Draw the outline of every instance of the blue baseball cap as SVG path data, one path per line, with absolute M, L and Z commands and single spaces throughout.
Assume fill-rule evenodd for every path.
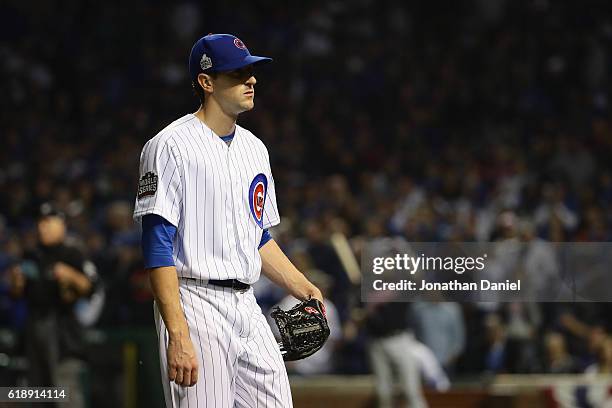
M 197 82 L 197 76 L 201 73 L 230 71 L 241 68 L 248 65 L 272 62 L 272 58 L 251 55 L 249 51 L 242 41 L 233 35 L 227 34 L 210 34 L 201 38 L 193 45 L 189 59 L 189 68 L 192 81 Z

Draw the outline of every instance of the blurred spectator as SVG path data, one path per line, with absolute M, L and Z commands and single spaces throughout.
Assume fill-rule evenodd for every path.
M 74 304 L 80 298 L 89 296 L 93 291 L 97 276 L 96 268 L 78 249 L 65 245 L 66 227 L 63 214 L 46 202 L 41 207 L 40 217 L 37 224 L 39 243 L 33 252 L 25 254 L 22 261 L 14 266 L 11 271 L 11 294 L 16 297 L 24 296 L 28 306 L 28 314 L 24 335 L 28 365 L 28 386 L 66 386 L 71 388 L 71 404 L 76 407 L 85 406 L 81 382 L 81 373 L 83 369 L 83 361 L 86 357 L 80 325 L 74 313 Z
M 329 231 L 321 221 L 313 219 L 304 223 L 304 231 L 307 245 L 305 249 L 314 267 L 327 274 L 332 278 L 332 285 L 329 292 L 330 298 L 338 303 L 346 301 L 346 295 L 349 285 L 347 276 L 343 269 L 338 256 L 329 242 Z
M 503 313 L 504 313 L 506 322 L 506 366 L 509 373 L 531 373 L 536 372 L 540 369 L 539 352 L 536 341 L 540 326 L 542 317 L 537 303 L 531 302 L 520 303 L 518 302 L 505 303 Z
M 602 343 L 598 351 L 598 355 L 597 362 L 587 367 L 585 371 L 586 374 L 595 375 L 612 375 L 612 337 L 607 337 Z
M 493 313 L 486 316 L 484 324 L 486 330 L 485 334 L 487 341 L 486 352 L 484 358 L 484 367 L 487 372 L 494 373 L 503 373 L 507 371 L 507 354 L 506 329 L 499 315 Z
M 563 282 L 561 278 L 559 261 L 556 256 L 553 244 L 537 236 L 535 232 L 535 227 L 531 221 L 523 219 L 519 224 L 520 237 L 526 246 L 524 258 L 523 271 L 521 280 L 525 288 L 526 298 L 531 299 L 554 298 L 554 295 L 558 293 Z
M 395 376 L 409 407 L 425 408 L 426 404 L 422 391 L 420 365 L 412 350 L 416 342 L 412 333 L 409 328 L 408 304 L 390 302 L 370 303 L 366 310 L 366 326 L 369 337 L 368 353 L 375 379 L 378 406 L 382 408 L 393 407 Z
M 545 372 L 552 374 L 564 374 L 575 373 L 577 368 L 577 364 L 575 360 L 568 352 L 565 340 L 562 334 L 558 333 L 552 332 L 546 335 L 544 339 L 545 355 L 546 359 L 545 368 Z
M 585 368 L 597 363 L 600 357 L 601 348 L 604 346 L 604 342 L 608 340 L 608 336 L 604 328 L 600 326 L 596 326 L 591 329 L 588 340 L 588 350 L 584 359 L 582 362 L 581 366 Z
M 466 338 L 463 314 L 458 303 L 450 302 L 440 302 L 432 301 L 430 302 L 418 302 L 413 304 L 411 312 L 417 338 L 432 350 L 441 365 L 449 372 L 453 372 L 454 365 L 458 358 L 464 350 Z
M 558 184 L 550 184 L 543 185 L 542 192 L 543 200 L 535 210 L 534 217 L 534 221 L 536 225 L 542 232 L 546 236 L 552 241 L 564 241 L 566 236 L 570 235 L 578 225 L 578 217 L 567 205 L 564 201 L 565 197 L 565 188 Z

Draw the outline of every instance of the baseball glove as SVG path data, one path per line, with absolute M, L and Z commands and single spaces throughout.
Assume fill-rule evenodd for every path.
M 326 318 L 325 309 L 324 305 L 316 299 L 312 298 L 298 304 L 289 310 L 286 311 L 277 306 L 272 310 L 271 315 L 278 327 L 281 338 L 279 342 L 279 346 L 284 360 L 289 361 L 300 360 L 313 354 L 321 348 L 329 336 L 330 332 Z

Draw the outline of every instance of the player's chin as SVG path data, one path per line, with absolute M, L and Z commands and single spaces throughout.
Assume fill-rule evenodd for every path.
M 252 110 L 254 107 L 255 106 L 253 97 L 246 100 L 241 104 L 241 108 L 243 109 L 243 112 L 246 111 Z

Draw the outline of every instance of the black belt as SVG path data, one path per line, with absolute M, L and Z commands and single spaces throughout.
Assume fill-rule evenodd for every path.
M 193 278 L 184 277 L 184 279 L 203 282 L 201 283 L 217 286 L 231 288 L 235 290 L 240 290 L 245 291 L 249 289 L 250 285 L 242 282 L 236 279 L 220 280 L 204 280 Z

